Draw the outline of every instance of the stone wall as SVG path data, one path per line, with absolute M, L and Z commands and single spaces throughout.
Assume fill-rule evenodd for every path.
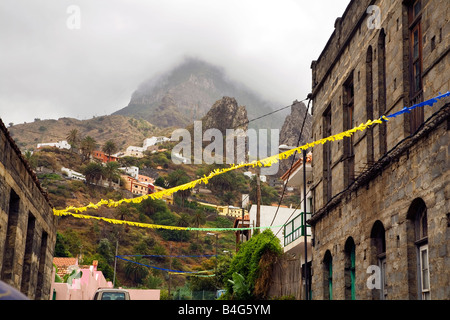
M 377 262 L 372 231 L 376 224 L 384 227 L 386 263 L 387 299 L 419 299 L 415 271 L 416 259 L 415 244 L 411 239 L 412 221 L 406 216 L 417 199 L 425 203 L 427 211 L 431 299 L 447 299 L 450 295 L 450 248 L 447 244 L 450 238 L 449 221 L 450 195 L 449 182 L 449 99 L 445 98 L 431 107 L 424 107 L 424 120 L 432 117 L 419 132 L 411 132 L 408 113 L 353 136 L 355 183 L 347 177 L 345 141 L 331 142 L 332 197 L 326 196 L 324 144 L 313 148 L 313 176 L 314 214 L 311 220 L 315 245 L 313 251 L 313 298 L 318 299 L 326 298 L 326 283 L 323 260 L 327 251 L 331 252 L 333 267 L 333 299 L 349 299 L 349 266 L 345 245 L 349 239 L 355 242 L 355 299 L 379 299 L 380 291 L 367 288 L 367 267 Z M 354 93 L 354 126 L 385 114 L 390 114 L 410 105 L 409 28 L 406 2 L 380 0 L 376 1 L 351 1 L 342 18 L 337 19 L 334 32 L 319 58 L 312 63 L 313 83 L 313 141 L 326 136 L 324 114 L 331 109 L 331 135 L 345 130 L 345 107 L 344 86 L 349 79 L 353 79 Z M 444 2 L 439 0 L 422 1 L 423 11 L 421 19 L 423 52 L 422 75 L 424 101 L 449 90 L 450 81 L 449 48 L 450 44 L 448 11 Z M 380 28 L 368 28 L 366 8 L 375 4 L 380 10 Z
M 4 124 L 0 121 L 0 264 L 0 279 L 21 291 L 31 299 L 48 299 L 50 292 L 53 253 L 56 239 L 56 220 L 49 202 L 35 175 L 21 155 L 20 151 L 10 136 Z

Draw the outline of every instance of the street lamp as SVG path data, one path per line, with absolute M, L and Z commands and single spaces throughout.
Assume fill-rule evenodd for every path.
M 302 159 L 303 167 L 303 197 L 304 209 L 302 222 L 303 226 L 302 230 L 304 235 L 304 256 L 305 262 L 304 260 L 305 266 L 304 272 L 305 282 L 305 296 L 306 300 L 309 300 L 309 274 L 307 258 L 307 238 L 306 215 L 306 162 L 307 154 L 306 149 L 302 149 L 303 161 Z M 283 144 L 279 146 L 279 151 L 285 151 L 296 148 Z M 291 171 L 290 171 L 286 182 L 285 188 L 288 182 Z M 292 164 L 295 162 L 292 160 Z M 291 166 L 290 170 L 293 167 Z

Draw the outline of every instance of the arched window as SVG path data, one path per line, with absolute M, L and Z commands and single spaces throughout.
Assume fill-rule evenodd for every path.
M 369 46 L 367 51 L 366 60 L 366 119 L 373 119 L 373 59 L 373 53 L 372 46 Z M 369 166 L 374 161 L 374 157 L 373 152 L 374 152 L 373 141 L 373 127 L 369 127 L 367 130 L 367 162 Z
M 386 58 L 385 41 L 386 35 L 384 29 L 380 29 L 380 34 L 378 40 L 378 102 L 379 118 L 386 112 Z M 384 155 L 387 151 L 386 132 L 386 123 L 379 124 L 379 147 L 380 157 Z
M 355 300 L 356 297 L 355 292 L 355 244 L 353 238 L 349 237 L 346 242 L 344 247 L 345 255 L 344 277 L 345 279 L 345 300 Z
M 410 0 L 405 2 L 407 6 L 408 14 L 409 33 L 410 43 L 410 104 L 413 105 L 423 101 L 422 63 L 423 58 L 422 55 L 423 46 L 422 39 L 423 37 L 421 23 L 423 5 L 422 4 L 422 0 Z M 410 118 L 410 134 L 413 134 L 420 126 L 424 120 L 423 108 L 416 108 L 411 111 Z
M 331 251 L 327 250 L 324 257 L 323 264 L 324 268 L 323 270 L 324 296 L 324 300 L 332 300 L 333 295 L 332 294 L 332 286 L 333 288 L 332 281 L 333 268 L 332 265 L 332 258 Z
M 381 221 L 376 221 L 373 226 L 371 232 L 370 239 L 371 237 L 371 263 L 378 266 L 380 271 L 380 285 L 379 290 L 373 290 L 372 298 L 385 300 L 387 295 L 386 272 L 386 248 L 385 233 L 385 229 Z
M 430 299 L 431 293 L 430 283 L 429 262 L 428 235 L 427 208 L 425 202 L 420 198 L 416 198 L 410 206 L 407 215 L 407 229 L 408 251 L 409 286 L 411 297 L 426 300 Z M 415 294 L 415 288 L 417 288 L 417 294 Z

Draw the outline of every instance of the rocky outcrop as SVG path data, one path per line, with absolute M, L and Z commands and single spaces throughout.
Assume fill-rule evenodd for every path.
M 312 127 L 312 116 L 307 111 L 307 106 L 302 102 L 294 101 L 291 109 L 291 113 L 286 118 L 280 132 L 280 145 L 284 144 L 284 145 L 296 147 L 297 146 L 298 138 L 301 130 L 305 115 L 307 113 L 305 122 L 303 129 L 302 136 L 300 140 L 299 146 L 311 141 Z M 292 157 L 281 161 L 280 162 L 279 177 L 288 170 L 292 162 Z M 302 156 L 297 154 L 295 160 Z
M 204 130 L 211 128 L 216 128 L 220 130 L 224 134 L 226 133 L 226 129 L 233 129 L 238 127 L 246 131 L 248 127 L 248 123 L 247 111 L 245 106 L 239 106 L 235 98 L 227 97 L 223 97 L 223 98 L 215 102 L 211 108 L 207 113 L 202 119 L 203 127 Z

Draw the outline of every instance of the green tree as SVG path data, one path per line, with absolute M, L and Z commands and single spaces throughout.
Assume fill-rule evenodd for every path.
M 143 281 L 147 276 L 149 274 L 148 267 L 141 265 L 145 262 L 142 257 L 135 257 L 135 262 L 127 262 L 124 270 L 127 277 L 129 279 L 133 281 L 138 284 L 141 284 Z
M 57 231 L 55 249 L 54 256 L 57 257 L 70 257 L 72 256 L 68 248 L 68 242 L 63 235 L 58 232 Z
M 71 145 L 72 150 L 72 152 L 74 148 L 77 148 L 80 141 L 80 139 L 79 134 L 77 129 L 72 129 L 69 133 L 66 138 L 67 142 Z
M 186 173 L 186 172 L 181 169 L 177 169 L 169 174 L 166 179 L 167 183 L 169 187 L 174 187 L 190 182 L 190 178 Z M 185 190 L 181 190 L 176 192 L 175 195 L 181 198 L 182 206 L 184 206 L 185 199 L 187 199 L 191 193 L 191 189 L 187 189 Z
M 206 217 L 204 211 L 201 209 L 196 209 L 193 216 L 192 217 L 192 222 L 195 227 L 200 228 L 200 226 L 206 222 Z M 197 243 L 199 239 L 199 231 L 197 231 Z
M 120 171 L 119 169 L 120 165 L 118 162 L 112 161 L 114 162 L 107 162 L 106 164 L 103 168 L 103 174 L 109 181 L 109 186 L 111 186 L 113 180 L 114 180 L 118 181 L 120 178 Z
M 82 152 L 84 159 L 89 159 L 92 153 L 95 149 L 97 144 L 95 139 L 89 136 L 87 136 L 81 140 L 80 144 L 80 148 Z
M 24 155 L 25 158 L 29 164 L 32 169 L 35 170 L 37 166 L 37 157 L 30 151 L 26 151 Z
M 229 268 L 224 278 L 224 284 L 227 290 L 227 296 L 230 298 L 238 298 L 234 293 L 234 284 L 237 279 L 233 279 L 233 274 L 237 273 L 243 277 L 246 284 L 248 283 L 252 298 L 266 298 L 270 281 L 272 266 L 273 262 L 282 254 L 282 250 L 279 239 L 273 234 L 271 230 L 267 229 L 261 233 L 254 236 L 248 241 L 242 244 L 239 250 L 232 260 Z M 234 283 L 229 282 L 228 280 L 234 281 Z
M 89 185 L 90 183 L 97 184 L 103 176 L 103 167 L 100 163 L 91 162 L 80 170 L 85 175 L 86 181 Z
M 116 152 L 117 152 L 118 149 L 117 146 L 114 141 L 110 140 L 107 140 L 103 146 L 102 151 L 106 153 L 108 156 L 108 161 L 110 161 L 111 155 L 112 154 Z

